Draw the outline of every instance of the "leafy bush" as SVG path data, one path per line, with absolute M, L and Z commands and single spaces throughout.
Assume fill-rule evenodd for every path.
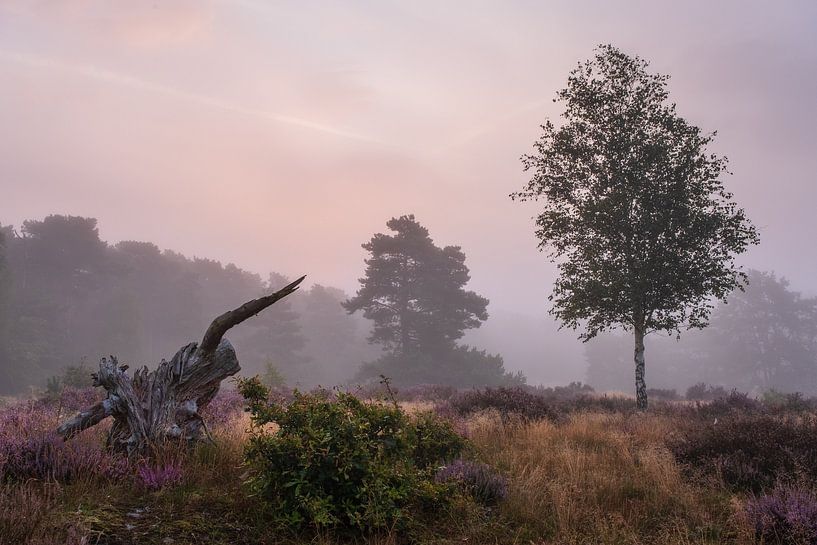
M 295 529 L 308 525 L 321 528 L 349 529 L 363 532 L 408 525 L 415 510 L 440 504 L 445 497 L 434 480 L 431 465 L 458 455 L 464 443 L 444 422 L 438 421 L 429 413 L 412 420 L 394 404 L 363 401 L 349 393 L 320 391 L 306 394 L 296 392 L 288 404 L 268 403 L 268 392 L 257 378 L 240 381 L 239 389 L 249 402 L 254 426 L 246 452 L 246 459 L 253 473 L 249 484 L 268 505 L 277 524 Z M 269 430 L 267 423 L 279 426 L 276 431 Z
M 773 485 L 779 481 L 798 478 L 817 479 L 817 425 L 815 421 L 758 414 L 726 417 L 714 424 L 700 422 L 691 426 L 678 438 L 670 442 L 670 447 L 679 462 L 686 464 L 691 468 L 722 476 L 725 482 L 734 489 L 760 491 Z
M 461 415 L 465 415 L 489 409 L 495 409 L 504 417 L 510 415 L 518 415 L 526 419 L 534 420 L 539 419 L 556 419 L 557 413 L 550 401 L 542 395 L 534 393 L 527 389 L 520 387 L 511 388 L 505 387 L 499 387 L 461 392 L 450 399 L 451 407 Z
M 411 454 L 415 464 L 421 468 L 426 468 L 442 461 L 452 460 L 461 453 L 465 446 L 465 441 L 461 435 L 457 433 L 449 422 L 440 418 L 435 412 L 427 411 L 415 415 L 411 420 L 407 430 L 411 447 Z
M 700 382 L 687 389 L 685 397 L 689 400 L 706 401 L 726 397 L 728 392 L 721 386 L 712 386 L 702 382 Z
M 746 506 L 746 513 L 755 531 L 756 540 L 765 544 L 790 544 L 817 545 L 817 499 L 811 494 L 803 490 L 785 487 L 776 487 L 771 493 L 749 500 Z
M 503 476 L 498 474 L 488 465 L 476 462 L 458 459 L 440 469 L 437 473 L 435 479 L 439 482 L 455 482 L 461 485 L 478 501 L 486 505 L 493 505 L 506 498 L 508 490 L 508 480 Z

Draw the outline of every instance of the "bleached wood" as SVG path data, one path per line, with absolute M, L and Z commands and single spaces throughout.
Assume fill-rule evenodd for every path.
M 130 455 L 147 453 L 153 446 L 169 439 L 179 441 L 197 441 L 206 427 L 199 412 L 211 401 L 218 391 L 221 381 L 239 372 L 240 366 L 232 345 L 223 336 L 229 329 L 255 315 L 296 290 L 305 277 L 302 277 L 274 293 L 248 302 L 236 309 L 225 313 L 213 320 L 200 343 L 190 343 L 180 349 L 170 361 L 163 360 L 155 371 L 149 371 L 146 367 L 136 370 L 131 378 L 127 373 L 127 367 L 119 365 L 115 356 L 101 359 L 98 373 L 94 374 L 94 385 L 103 387 L 107 393 L 107 398 L 59 425 L 57 432 L 66 440 L 80 432 L 99 423 L 110 416 L 114 421 L 108 436 L 108 446 L 114 450 L 126 452 Z

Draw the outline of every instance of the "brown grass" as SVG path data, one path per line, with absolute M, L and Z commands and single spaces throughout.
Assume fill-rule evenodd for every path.
M 373 545 L 415 543 L 602 544 L 656 544 L 679 545 L 752 542 L 745 522 L 740 518 L 741 502 L 716 483 L 705 485 L 686 481 L 664 442 L 683 422 L 676 415 L 575 413 L 564 423 L 510 421 L 490 412 L 469 418 L 467 427 L 476 455 L 510 477 L 509 497 L 497 508 L 485 509 L 464 498 L 455 498 L 449 513 L 435 513 L 434 522 L 412 537 L 390 533 L 362 540 Z M 153 493 L 133 485 L 84 481 L 63 485 L 35 482 L 0 485 L 0 544 L 95 543 L 133 543 L 160 544 L 168 536 L 178 543 L 239 544 L 272 543 L 346 543 L 329 535 L 314 535 L 305 541 L 293 536 L 280 536 L 266 526 L 263 511 L 244 487 L 243 451 L 250 423 L 245 413 L 230 423 L 212 429 L 214 444 L 201 443 L 192 453 L 168 452 L 166 456 L 185 456 L 183 484 Z M 431 409 L 431 403 L 402 403 L 408 412 Z M 95 431 L 74 440 L 102 441 L 102 431 Z M 130 516 L 137 509 L 148 509 L 138 519 Z
M 628 417 L 622 415 L 576 414 L 565 424 L 557 425 L 544 421 L 531 423 L 505 424 L 498 418 L 484 415 L 472 421 L 470 428 L 472 438 L 481 456 L 502 468 L 511 478 L 509 497 L 503 506 L 503 514 L 553 543 L 637 544 L 648 543 L 676 544 L 742 542 L 744 531 L 734 519 L 728 496 L 717 490 L 701 490 L 684 481 L 671 455 L 663 445 L 664 438 L 672 431 L 672 420 L 665 417 L 639 414 Z

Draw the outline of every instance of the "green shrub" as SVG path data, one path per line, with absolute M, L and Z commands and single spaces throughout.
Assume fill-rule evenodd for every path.
M 418 414 L 412 419 L 408 428 L 410 439 L 412 457 L 416 466 L 424 469 L 442 461 L 449 461 L 457 458 L 465 446 L 465 441 L 452 427 L 451 423 L 442 419 L 435 412 L 427 411 Z
M 250 485 L 268 507 L 275 523 L 295 530 L 308 526 L 325 529 L 353 530 L 359 532 L 405 527 L 419 511 L 440 506 L 447 496 L 444 486 L 434 482 L 432 465 L 457 456 L 464 446 L 463 440 L 453 432 L 448 424 L 437 420 L 429 413 L 412 419 L 394 404 L 363 401 L 349 393 L 320 391 L 306 394 L 297 392 L 288 404 L 269 403 L 265 386 L 256 378 L 239 381 L 239 390 L 248 399 L 254 425 L 246 452 L 246 459 L 251 469 Z M 265 425 L 272 423 L 278 426 L 276 431 Z

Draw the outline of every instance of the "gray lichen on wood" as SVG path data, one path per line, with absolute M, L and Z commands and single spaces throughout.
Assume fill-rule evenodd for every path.
M 98 372 L 93 375 L 95 386 L 100 386 L 107 391 L 107 398 L 59 425 L 57 432 L 66 440 L 112 416 L 113 424 L 109 432 L 107 443 L 109 448 L 132 455 L 146 453 L 152 447 L 168 439 L 193 442 L 199 439 L 206 426 L 200 412 L 218 392 L 221 381 L 239 372 L 240 367 L 234 348 L 223 335 L 232 327 L 255 315 L 296 290 L 305 277 L 302 277 L 268 296 L 250 301 L 235 310 L 226 312 L 213 320 L 200 343 L 190 343 L 180 349 L 169 362 L 164 359 L 156 370 L 150 371 L 144 366 L 129 377 L 126 366 L 120 366 L 115 357 L 101 358 Z

